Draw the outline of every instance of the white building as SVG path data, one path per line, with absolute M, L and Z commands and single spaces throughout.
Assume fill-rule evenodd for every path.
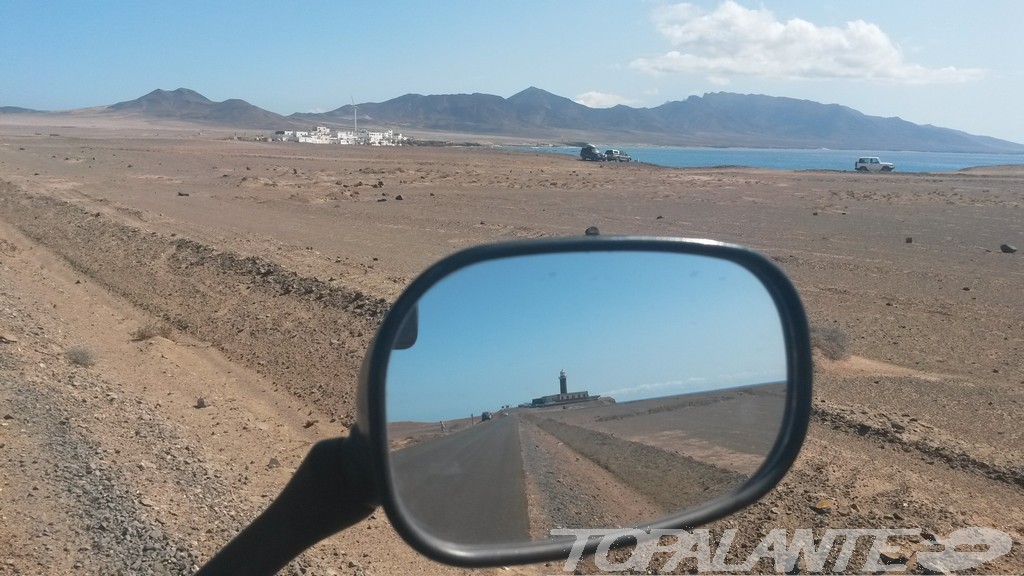
M 376 132 L 366 130 L 348 131 L 340 130 L 333 136 L 329 128 L 320 126 L 312 132 L 300 131 L 287 131 L 281 130 L 275 131 L 271 138 L 275 141 L 297 141 L 301 143 L 384 146 L 400 146 L 409 139 L 401 134 L 395 134 L 392 130 Z
M 341 131 L 340 129 L 337 133 L 337 143 L 344 145 L 356 145 L 360 143 L 359 138 L 357 133 L 350 131 Z
M 390 130 L 383 132 L 365 132 L 366 136 L 365 144 L 373 146 L 400 146 L 406 139 L 403 135 L 399 134 L 396 136 L 392 130 Z
M 329 144 L 334 140 L 331 136 L 330 130 L 326 127 L 321 126 L 316 128 L 313 133 L 300 132 L 301 136 L 297 136 L 300 143 Z

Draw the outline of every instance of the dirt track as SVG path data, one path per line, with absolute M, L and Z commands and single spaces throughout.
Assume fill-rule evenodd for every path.
M 0 515 L 0 573 L 71 573 L 103 571 L 110 566 L 175 573 L 205 559 L 276 493 L 313 440 L 339 433 L 352 419 L 352 387 L 363 349 L 384 309 L 405 283 L 433 260 L 460 247 L 493 240 L 575 234 L 594 224 L 604 233 L 708 237 L 751 245 L 772 257 L 794 278 L 814 323 L 837 325 L 851 337 L 851 360 L 817 362 L 815 418 L 805 450 L 793 473 L 765 500 L 715 527 L 739 527 L 751 545 L 775 527 L 917 527 L 941 535 L 963 526 L 994 527 L 1014 535 L 1014 551 L 986 571 L 1024 571 L 1024 470 L 1020 417 L 1024 412 L 1024 308 L 1020 303 L 1024 259 L 998 251 L 1000 243 L 1024 244 L 1024 172 L 1007 168 L 939 175 L 770 172 L 754 170 L 674 170 L 645 166 L 587 164 L 565 157 L 470 149 L 356 149 L 189 139 L 113 139 L 94 132 L 51 137 L 25 132 L 0 135 L 0 355 L 0 417 Z M 381 514 L 316 548 L 299 562 L 313 573 L 458 573 L 424 560 L 402 544 Z M 132 342 L 131 331 L 160 319 L 174 326 L 172 337 Z M 64 351 L 82 345 L 97 359 L 91 368 L 70 364 Z M 904 542 L 912 566 L 921 542 Z M 824 512 L 811 509 L 824 499 L 832 504 Z M 194 408 L 200 396 L 211 406 Z

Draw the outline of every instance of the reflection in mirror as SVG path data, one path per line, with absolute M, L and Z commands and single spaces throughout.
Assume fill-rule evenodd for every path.
M 762 283 L 739 264 L 704 256 L 656 252 L 576 252 L 490 260 L 459 270 L 430 288 L 418 302 L 418 334 L 413 346 L 392 352 L 387 371 L 388 440 L 396 495 L 407 515 L 424 530 L 454 544 L 492 544 L 547 539 L 552 528 L 605 528 L 638 525 L 705 503 L 739 486 L 762 465 L 782 425 L 787 379 L 786 351 L 779 313 Z

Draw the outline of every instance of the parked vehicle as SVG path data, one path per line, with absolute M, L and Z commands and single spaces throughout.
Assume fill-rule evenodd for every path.
M 605 152 L 605 161 L 630 162 L 631 160 L 630 155 L 626 153 L 616 149 L 610 149 Z
M 890 162 L 883 162 L 877 157 L 861 157 L 855 162 L 855 171 L 868 171 L 872 172 L 877 171 L 881 171 L 886 172 L 894 170 L 894 164 Z
M 596 146 L 589 144 L 581 148 L 580 156 L 583 161 L 604 161 L 605 157 Z

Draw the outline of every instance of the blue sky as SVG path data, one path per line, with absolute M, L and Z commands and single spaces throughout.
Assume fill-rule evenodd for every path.
M 652 1 L 590 0 L 586 2 L 496 1 L 464 2 L 351 2 L 314 0 L 298 3 L 201 1 L 155 2 L 101 0 L 94 2 L 3 0 L 0 22 L 0 105 L 56 110 L 105 105 L 136 98 L 156 88 L 191 88 L 216 101 L 238 97 L 279 114 L 330 110 L 351 102 L 380 102 L 408 93 L 432 94 L 482 92 L 507 97 L 532 85 L 593 106 L 626 105 L 643 108 L 714 91 L 767 94 L 843 104 L 872 115 L 891 116 L 1024 143 L 1024 115 L 1018 102 L 1024 90 L 1024 2 L 1013 0 L 960 1 L 922 0 L 838 2 L 802 1 L 696 1 L 684 4 Z
M 786 380 L 785 351 L 780 323 L 774 304 L 759 281 L 738 265 L 705 257 L 659 253 L 577 253 L 493 261 L 467 268 L 435 285 L 419 303 L 419 337 L 414 347 L 393 351 L 388 374 L 388 416 L 390 421 L 434 421 L 461 418 L 559 392 L 558 372 L 566 370 L 570 392 L 584 390 L 623 401 Z

